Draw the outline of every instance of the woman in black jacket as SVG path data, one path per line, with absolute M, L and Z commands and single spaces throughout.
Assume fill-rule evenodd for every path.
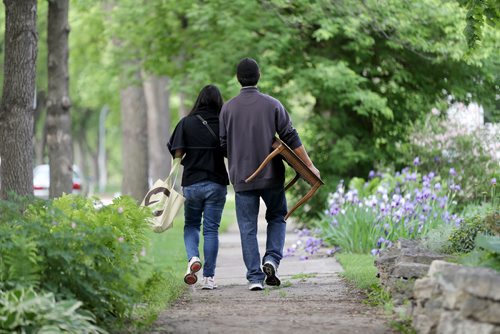
M 218 247 L 218 231 L 227 193 L 228 177 L 224 163 L 224 158 L 219 139 L 219 114 L 224 101 L 219 90 L 215 85 L 207 85 L 201 91 L 189 115 L 179 121 L 169 141 L 168 146 L 170 153 L 177 158 L 184 156 L 181 163 L 184 167 L 182 179 L 183 194 L 186 199 L 184 206 L 185 223 L 184 230 L 184 239 L 188 261 L 188 268 L 184 280 L 188 284 L 194 284 L 198 281 L 196 274 L 202 267 L 199 252 L 199 239 L 202 215 L 203 216 L 204 258 L 202 289 L 213 289 L 217 287 L 214 279 Z

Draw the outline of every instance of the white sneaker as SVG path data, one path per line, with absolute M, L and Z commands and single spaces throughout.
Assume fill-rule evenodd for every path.
M 217 288 L 217 286 L 215 282 L 214 277 L 203 277 L 202 289 L 205 290 L 212 290 Z
M 250 283 L 248 288 L 250 289 L 248 290 L 255 291 L 260 291 L 264 289 L 263 284 L 260 282 L 256 282 L 254 283 Z
M 278 286 L 282 283 L 281 282 L 277 274 L 277 268 L 275 264 L 271 261 L 266 261 L 263 266 L 263 270 L 266 275 L 265 283 L 270 286 Z
M 184 282 L 189 285 L 192 285 L 196 283 L 198 278 L 197 277 L 196 272 L 197 272 L 201 269 L 202 265 L 200 259 L 197 257 L 192 257 L 189 262 L 186 274 L 184 277 Z

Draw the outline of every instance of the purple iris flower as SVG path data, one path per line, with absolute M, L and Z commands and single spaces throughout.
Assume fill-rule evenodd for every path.
M 380 250 L 378 249 L 372 249 L 371 252 L 372 255 L 375 256 L 379 255 L 380 254 Z
M 340 208 L 336 206 L 334 208 L 333 206 L 330 210 L 330 215 L 333 216 L 337 215 L 340 211 Z
M 413 165 L 416 166 L 420 165 L 420 160 L 418 156 L 416 157 L 415 158 L 413 162 Z
M 491 181 L 491 185 L 495 186 L 497 182 L 496 178 L 492 178 Z
M 445 196 L 438 198 L 439 203 L 439 207 L 442 209 L 446 206 L 447 201 L 447 197 Z
M 299 230 L 298 232 L 298 236 L 300 237 L 305 236 L 309 236 L 311 234 L 309 229 L 304 228 L 304 229 Z
M 369 179 L 370 179 L 374 178 L 376 174 L 375 175 L 375 171 L 371 170 L 370 171 L 368 175 Z
M 454 168 L 450 168 L 449 173 L 451 176 L 456 176 L 456 170 Z
M 295 250 L 294 248 L 290 247 L 291 248 L 287 248 L 284 254 L 284 257 L 287 257 L 294 256 Z
M 441 184 L 440 183 L 436 183 L 434 186 L 434 188 L 436 191 L 440 191 L 441 189 Z
M 377 247 L 380 248 L 383 242 L 384 244 L 386 240 L 386 239 L 382 237 L 380 237 L 377 242 Z

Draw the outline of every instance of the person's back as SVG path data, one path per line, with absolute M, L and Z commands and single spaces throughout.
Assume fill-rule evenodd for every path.
M 280 158 L 276 158 L 249 184 L 244 181 L 253 173 L 272 150 L 273 137 L 277 134 L 319 177 L 319 171 L 314 167 L 301 142 L 296 130 L 292 126 L 289 115 L 279 101 L 267 95 L 260 93 L 256 86 L 261 74 L 258 65 L 253 59 L 245 58 L 237 66 L 237 77 L 242 87 L 240 94 L 223 105 L 220 116 L 220 137 L 221 145 L 227 154 L 231 182 L 234 186 L 235 192 L 237 220 L 240 231 L 243 257 L 247 270 L 247 278 L 250 290 L 262 290 L 264 278 L 267 285 L 276 286 L 280 285 L 277 269 L 283 256 L 286 225 L 284 218 L 287 211 L 284 189 L 284 165 Z M 266 252 L 261 261 L 256 234 L 260 199 L 264 201 L 266 208 L 267 231 Z
M 299 147 L 301 143 L 296 131 L 292 126 L 289 117 L 281 103 L 276 99 L 262 93 L 255 87 L 243 87 L 240 94 L 226 103 L 221 111 L 221 121 L 224 125 L 228 156 L 230 177 L 236 191 L 241 191 L 270 188 L 283 185 L 284 179 L 284 166 L 280 159 L 275 159 L 265 168 L 253 182 L 246 184 L 245 179 L 252 174 L 271 151 L 273 139 L 277 135 L 289 146 L 293 149 Z

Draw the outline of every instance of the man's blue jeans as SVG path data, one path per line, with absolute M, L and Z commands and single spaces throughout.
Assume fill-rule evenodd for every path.
M 244 262 L 247 268 L 247 280 L 252 283 L 263 282 L 265 275 L 260 266 L 267 261 L 271 261 L 278 266 L 283 256 L 283 249 L 285 240 L 286 226 L 284 218 L 287 212 L 287 208 L 285 195 L 283 187 L 239 192 L 236 193 L 236 210 L 241 239 L 243 256 Z M 260 198 L 262 198 L 267 208 L 266 214 L 267 230 L 266 251 L 261 263 L 257 237 L 257 227 Z
M 226 200 L 227 186 L 208 181 L 203 181 L 183 188 L 183 193 L 185 198 L 184 209 L 185 222 L 184 231 L 184 240 L 188 261 L 194 256 L 199 257 L 199 247 L 201 220 L 203 215 L 204 258 L 203 277 L 213 277 L 215 273 L 216 262 L 219 246 L 218 231 L 224 206 Z

